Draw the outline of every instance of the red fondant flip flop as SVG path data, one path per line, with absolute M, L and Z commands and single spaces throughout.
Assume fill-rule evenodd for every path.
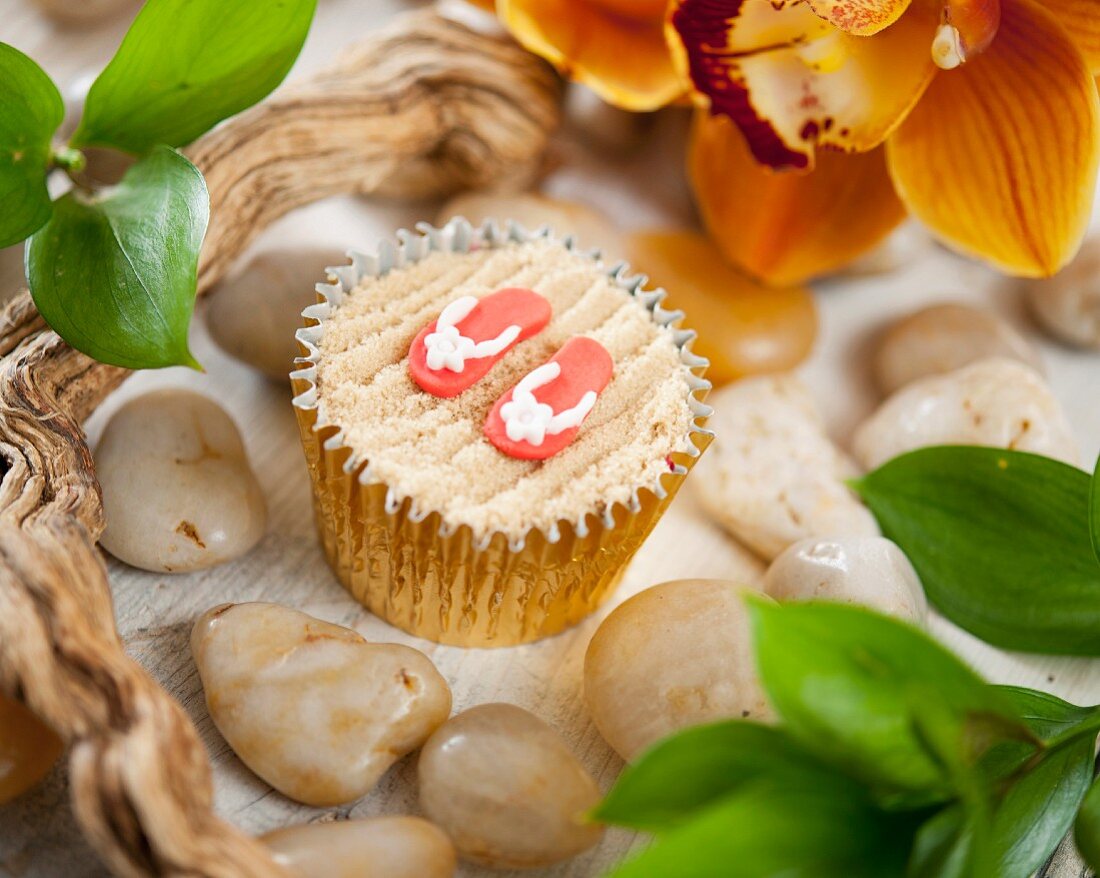
M 454 397 L 481 379 L 511 348 L 541 331 L 550 320 L 551 306 L 543 296 L 527 288 L 504 288 L 481 299 L 471 296 L 462 297 L 450 303 L 433 322 L 420 331 L 412 343 L 409 353 L 409 369 L 411 377 L 425 391 L 439 397 Z
M 565 448 L 576 436 L 582 423 L 595 404 L 599 393 L 607 386 L 613 371 L 613 359 L 600 343 L 587 337 L 571 338 L 547 363 L 536 368 L 497 401 L 485 423 L 484 432 L 494 446 L 507 455 L 524 460 L 544 460 Z

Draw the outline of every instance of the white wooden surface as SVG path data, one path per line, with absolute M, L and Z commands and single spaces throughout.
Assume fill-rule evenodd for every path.
M 186 385 L 220 399 L 240 425 L 269 504 L 270 532 L 247 558 L 211 571 L 173 576 L 144 573 L 110 562 L 119 626 L 133 656 L 182 702 L 198 726 L 213 760 L 219 812 L 248 832 L 261 832 L 296 821 L 415 812 L 415 763 L 409 758 L 394 768 L 372 794 L 353 806 L 326 812 L 294 804 L 274 792 L 242 766 L 209 722 L 186 640 L 192 620 L 207 607 L 225 601 L 270 600 L 294 606 L 330 621 L 352 626 L 371 639 L 413 643 L 434 659 L 455 690 L 455 710 L 490 701 L 510 701 L 530 709 L 557 728 L 606 789 L 622 765 L 597 735 L 584 711 L 581 690 L 581 660 L 597 619 L 542 644 L 499 651 L 459 650 L 414 640 L 372 618 L 342 591 L 326 566 L 315 539 L 308 499 L 309 487 L 286 391 L 219 353 L 196 320 L 193 349 L 209 371 L 205 376 L 176 369 L 134 377 L 88 425 L 93 439 L 119 401 L 155 386 Z M 982 268 L 933 248 L 923 258 L 888 277 L 834 280 L 817 288 L 823 326 L 816 350 L 802 371 L 821 401 L 834 435 L 843 438 L 876 402 L 864 361 L 868 339 L 881 323 L 922 303 L 948 297 L 987 304 L 1004 314 L 1041 344 L 1052 384 L 1069 412 L 1089 461 L 1100 451 L 1100 356 L 1066 351 L 1039 338 L 1024 316 L 1013 285 Z M 691 222 L 691 210 L 682 179 L 682 119 L 669 118 L 639 155 L 627 158 L 597 157 L 566 136 L 560 145 L 564 166 L 546 182 L 549 193 L 591 202 L 627 228 Z M 67 808 L 65 770 L 59 767 L 42 787 L 0 811 L 0 876 L 91 876 L 105 874 L 81 840 Z M 635 561 L 613 604 L 656 582 L 700 575 L 757 582 L 763 566 L 704 518 L 688 490 L 682 494 Z M 0 0 L 0 38 L 33 55 L 63 87 L 93 73 L 107 60 L 125 28 L 127 16 L 88 30 L 59 29 L 40 17 L 26 0 Z M 364 247 L 395 228 L 434 216 L 437 206 L 378 206 L 351 199 L 338 199 L 300 211 L 265 234 L 261 248 L 308 242 Z M 1077 702 L 1100 702 L 1100 662 L 1003 654 L 938 620 L 934 630 L 992 680 L 1044 688 Z M 296 75 L 322 65 L 332 52 L 395 12 L 397 0 L 324 0 Z M 590 853 L 540 875 L 598 876 L 637 840 L 616 830 Z

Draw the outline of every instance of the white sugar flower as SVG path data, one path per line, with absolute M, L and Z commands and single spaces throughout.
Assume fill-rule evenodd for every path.
M 597 399 L 597 392 L 587 391 L 576 405 L 557 414 L 550 405 L 539 402 L 533 394 L 534 390 L 552 382 L 561 375 L 561 366 L 556 362 L 551 361 L 535 369 L 517 384 L 510 401 L 501 406 L 500 417 L 504 424 L 507 437 L 513 441 L 525 441 L 534 446 L 541 446 L 547 434 L 556 435 L 574 427 L 578 427 L 594 406 Z
M 517 394 L 501 407 L 500 416 L 504 422 L 508 438 L 513 441 L 526 441 L 535 446 L 542 445 L 548 428 L 554 416 L 551 406 L 540 402 L 530 393 Z
M 464 372 L 465 360 L 475 353 L 475 344 L 473 340 L 462 335 L 454 325 L 448 325 L 439 328 L 425 337 L 426 361 L 428 368 L 437 371 L 445 368 L 456 373 Z
M 519 337 L 522 329 L 517 325 L 510 325 L 495 338 L 478 342 L 461 334 L 456 324 L 466 318 L 478 304 L 478 298 L 466 295 L 450 303 L 441 313 L 436 325 L 436 330 L 425 337 L 426 365 L 430 370 L 439 371 L 445 368 L 452 372 L 463 373 L 466 360 L 495 356 L 503 351 Z

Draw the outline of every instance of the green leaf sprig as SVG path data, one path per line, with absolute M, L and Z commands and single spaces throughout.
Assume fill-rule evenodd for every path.
M 1095 558 L 1100 565 L 1100 456 L 1098 458 L 1090 486 L 1089 509 L 1088 515 L 1090 538 Z
M 740 719 L 689 729 L 660 742 L 626 770 L 593 814 L 593 819 L 654 833 L 653 845 L 612 872 L 613 878 L 774 878 L 1028 878 L 1044 863 L 1071 827 L 1089 788 L 1100 708 L 1078 708 L 1043 692 L 989 685 L 943 647 L 912 626 L 859 608 L 836 604 L 775 605 L 753 599 L 750 604 L 757 668 L 780 722 L 769 727 Z M 1100 793 L 1093 792 L 1078 819 L 1077 833 L 1100 845 Z
M 282 81 L 302 48 L 317 0 L 148 0 L 137 16 L 116 54 L 90 88 L 83 117 L 68 145 L 51 143 L 65 112 L 57 87 L 30 58 L 0 42 L 0 247 L 27 240 L 28 281 L 34 302 L 50 326 L 71 346 L 103 362 L 137 369 L 181 365 L 198 368 L 186 342 L 194 304 L 199 251 L 209 217 L 209 197 L 200 172 L 177 151 L 224 119 L 259 101 Z M 76 175 L 86 162 L 80 148 L 90 145 L 132 153 L 138 159 L 118 185 L 94 192 Z M 53 172 L 69 174 L 74 188 L 51 202 L 46 182 Z
M 1055 654 L 1100 655 L 1100 512 L 1100 480 L 1067 464 L 1029 453 L 970 446 L 925 448 L 897 457 L 853 484 L 877 518 L 884 534 L 896 542 L 913 562 L 931 603 L 953 622 L 990 643 L 1008 649 Z
M 134 21 L 116 54 L 90 88 L 83 117 L 72 139 L 72 146 L 109 146 L 141 156 L 160 143 L 175 147 L 186 145 L 223 120 L 258 102 L 283 80 L 301 50 L 314 13 L 315 0 L 267 0 L 263 2 L 212 0 L 151 0 Z
M 209 214 L 209 198 L 202 175 L 186 158 L 167 146 L 161 146 L 130 168 L 118 186 L 91 196 L 75 189 L 57 201 L 48 224 L 31 238 L 27 252 L 27 273 L 41 314 L 63 338 L 82 338 L 84 352 L 100 361 L 135 368 L 184 364 L 198 367 L 187 348 L 187 331 L 193 305 L 198 257 Z
M 51 161 L 51 138 L 64 117 L 64 104 L 59 91 L 47 74 L 30 58 L 8 45 L 0 43 L 0 205 L 0 248 L 21 242 L 43 225 L 50 218 L 51 206 L 47 185 L 47 176 Z

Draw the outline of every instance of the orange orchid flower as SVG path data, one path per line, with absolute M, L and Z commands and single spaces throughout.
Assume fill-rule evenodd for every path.
M 1100 105 L 1093 73 L 1100 65 L 1100 5 L 1090 0 L 909 0 L 672 0 L 668 34 L 680 66 L 709 115 L 697 121 L 692 146 L 693 184 L 709 230 L 727 257 L 770 281 L 795 282 L 833 268 L 837 252 L 866 250 L 900 218 L 891 207 L 896 198 L 946 243 L 1014 275 L 1037 276 L 1055 273 L 1075 255 L 1089 222 L 1100 153 Z M 841 201 L 856 174 L 872 172 L 869 164 L 844 170 L 845 159 L 821 149 L 868 154 L 881 146 L 892 189 L 868 179 L 862 203 L 849 204 L 848 231 L 836 230 L 836 210 L 827 190 Z M 799 217 L 800 238 L 770 239 L 760 231 L 777 213 L 770 192 L 794 207 L 803 202 L 812 215 Z M 748 175 L 751 191 L 761 191 L 758 209 L 742 208 L 738 225 L 722 222 L 721 202 L 743 198 L 742 172 Z M 771 248 L 768 265 L 742 243 L 745 235 L 765 238 Z M 746 148 L 764 168 L 742 171 Z M 718 130 L 725 122 L 725 116 L 740 129 L 743 139 Z
M 1015 275 L 1038 276 L 1054 273 L 1076 253 L 1090 215 L 1100 152 L 1100 111 L 1094 74 L 1100 73 L 1100 4 L 1095 0 L 669 0 L 496 0 L 497 13 L 519 41 L 620 108 L 651 111 L 689 91 L 701 108 L 693 129 L 688 168 L 707 230 L 730 261 L 769 282 L 789 284 L 832 270 L 880 241 L 909 211 L 949 245 Z

